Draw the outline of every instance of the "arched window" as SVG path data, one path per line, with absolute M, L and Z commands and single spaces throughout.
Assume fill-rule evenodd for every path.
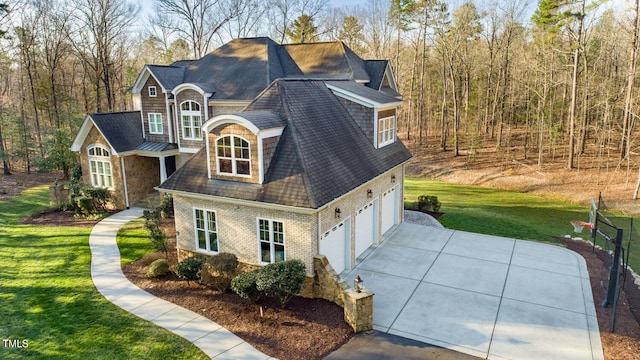
M 88 156 L 91 180 L 92 185 L 96 187 L 101 187 L 112 188 L 113 186 L 112 171 L 109 150 L 99 145 L 95 145 L 88 148 Z
M 217 152 L 218 174 L 236 175 L 249 176 L 251 167 L 250 154 L 250 146 L 248 141 L 238 136 L 229 135 L 219 138 L 216 142 Z
M 202 136 L 201 131 L 202 121 L 200 109 L 200 104 L 194 101 L 186 101 L 181 103 L 180 110 L 181 108 L 182 131 L 184 139 L 193 140 L 201 140 Z

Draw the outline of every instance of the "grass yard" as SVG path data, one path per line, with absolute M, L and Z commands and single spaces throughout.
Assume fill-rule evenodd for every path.
M 136 317 L 110 303 L 94 287 L 90 274 L 90 251 L 88 240 L 91 229 L 70 227 L 49 227 L 20 224 L 20 218 L 48 205 L 48 188 L 44 186 L 28 190 L 11 200 L 0 202 L 0 309 L 0 338 L 18 340 L 21 346 L 26 339 L 27 347 L 15 348 L 0 347 L 0 359 L 38 358 L 61 359 L 118 359 L 133 358 L 156 359 L 178 358 L 203 359 L 207 358 L 198 348 L 179 336 Z
M 565 199 L 534 196 L 522 193 L 480 187 L 476 186 L 456 184 L 419 178 L 405 178 L 405 204 L 409 205 L 417 201 L 418 195 L 435 195 L 442 204 L 440 211 L 446 214 L 438 220 L 447 228 L 521 239 L 541 241 L 560 244 L 554 237 L 574 233 L 570 220 L 588 221 L 589 204 L 575 204 Z M 640 271 L 640 239 L 635 231 L 631 246 L 629 265 L 637 271 Z M 628 217 L 623 224 L 621 217 L 610 217 L 619 227 L 628 227 Z M 589 238 L 588 230 L 584 229 L 582 238 Z M 604 241 L 599 237 L 595 242 L 603 247 Z M 635 226 L 640 228 L 640 220 Z
M 117 235 L 117 241 L 121 256 L 121 266 L 124 266 L 137 260 L 147 253 L 151 253 L 156 251 L 153 246 L 149 238 L 149 233 L 144 226 L 144 218 L 140 218 L 129 222 L 120 228 Z

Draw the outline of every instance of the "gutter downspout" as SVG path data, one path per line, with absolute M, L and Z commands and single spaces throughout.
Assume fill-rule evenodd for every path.
M 124 158 L 122 155 L 120 158 L 122 173 L 122 177 L 124 189 L 125 197 L 125 204 L 127 209 L 129 209 L 130 208 L 128 192 L 128 188 L 126 178 L 126 172 L 125 167 Z

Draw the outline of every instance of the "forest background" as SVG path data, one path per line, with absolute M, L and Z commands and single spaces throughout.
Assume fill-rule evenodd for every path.
M 597 178 L 617 177 L 621 190 L 614 196 L 637 200 L 640 187 L 640 143 L 637 69 L 640 24 L 638 0 L 597 1 L 543 0 L 532 4 L 522 0 L 452 1 L 430 0 L 364 0 L 355 5 L 336 6 L 327 0 L 150 0 L 143 10 L 137 2 L 122 0 L 26 0 L 0 3 L 0 154 L 4 175 L 14 171 L 36 172 L 61 171 L 68 176 L 78 157 L 68 149 L 87 113 L 133 109 L 128 90 L 145 64 L 169 64 L 177 60 L 199 58 L 232 38 L 267 36 L 280 43 L 341 40 L 364 59 L 389 59 L 405 103 L 398 116 L 397 132 L 417 156 L 410 173 L 427 176 L 435 172 L 424 167 L 426 163 L 448 158 L 459 167 L 500 166 L 503 175 L 513 170 L 514 165 L 544 175 L 553 169 L 563 169 L 563 176 L 584 177 L 584 171 L 598 174 Z

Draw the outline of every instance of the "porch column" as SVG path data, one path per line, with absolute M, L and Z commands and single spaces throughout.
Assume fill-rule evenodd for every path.
M 161 183 L 165 181 L 167 178 L 167 173 L 166 169 L 165 156 L 161 156 L 159 159 L 160 163 L 160 177 Z

